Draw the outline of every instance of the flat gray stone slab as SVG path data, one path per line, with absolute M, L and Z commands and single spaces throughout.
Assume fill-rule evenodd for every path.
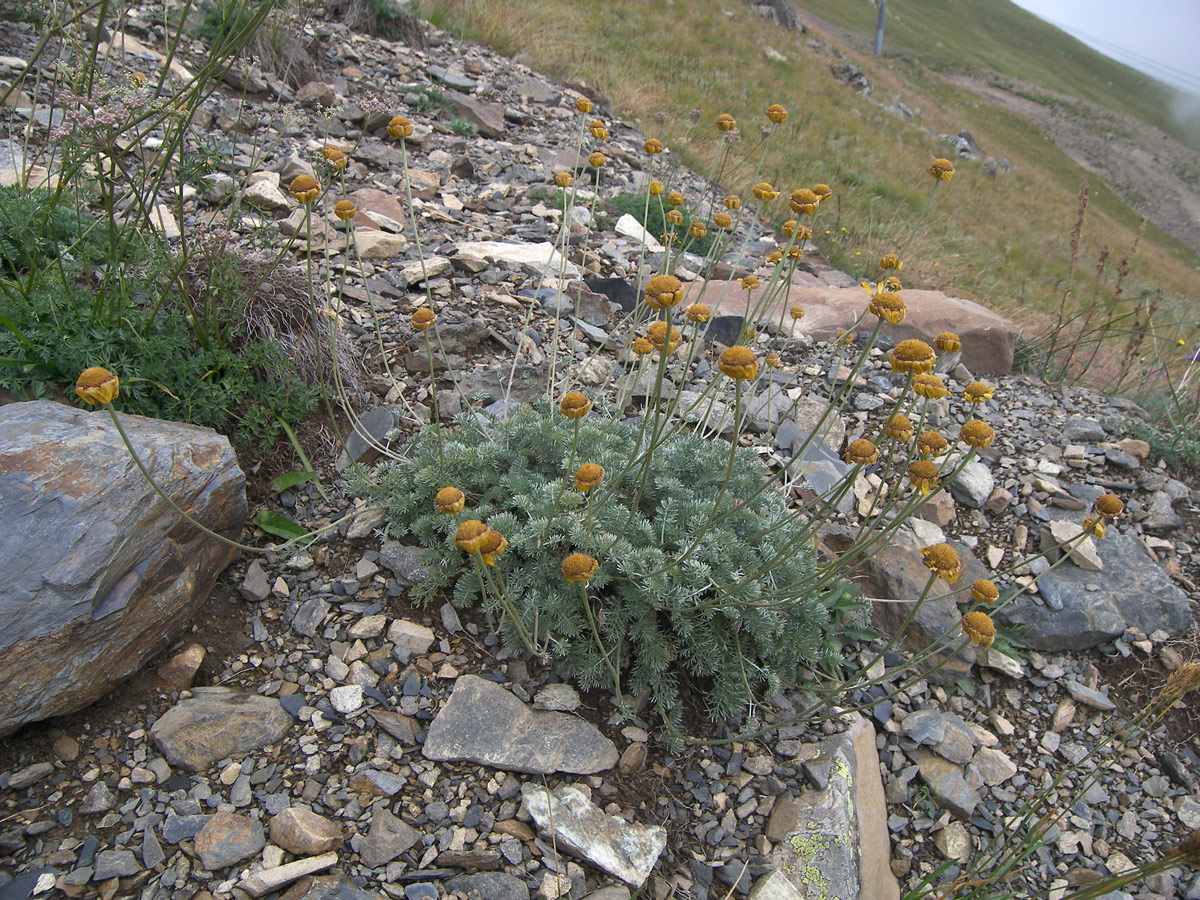
M 240 757 L 280 740 L 292 725 L 292 720 L 277 700 L 246 692 L 218 687 L 194 688 L 194 696 L 178 703 L 157 720 L 150 730 L 151 736 L 172 766 L 183 767 L 191 771 L 203 771 L 225 757 Z
M 587 721 L 564 713 L 534 710 L 498 684 L 476 676 L 466 675 L 459 678 L 451 695 L 430 727 L 422 752 L 425 757 L 435 761 L 465 760 L 506 770 L 535 774 L 567 773 L 572 774 L 592 774 L 613 768 L 619 756 L 616 746 Z

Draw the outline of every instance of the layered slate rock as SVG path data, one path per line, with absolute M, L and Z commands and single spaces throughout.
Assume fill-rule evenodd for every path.
M 578 856 L 632 886 L 641 886 L 649 876 L 666 843 L 666 832 L 662 827 L 633 824 L 607 814 L 594 805 L 585 791 L 577 786 L 562 786 L 550 792 L 541 784 L 526 783 L 522 787 L 522 797 L 525 807 L 543 833 L 554 838 L 557 845 Z
M 425 758 L 438 761 L 465 760 L 501 769 L 534 774 L 561 772 L 572 774 L 594 774 L 615 766 L 619 755 L 614 744 L 588 722 L 564 713 L 535 710 L 494 682 L 470 674 L 459 678 L 451 695 L 431 725 L 423 749 Z
M 769 861 L 805 897 L 870 898 L 874 900 L 899 900 L 899 886 L 890 868 L 891 850 L 886 826 L 887 814 L 873 727 L 857 713 L 845 732 L 819 744 L 805 747 L 806 770 L 822 788 L 804 793 L 794 799 L 780 798 L 773 808 L 764 833 L 775 845 Z
M 179 702 L 158 719 L 150 729 L 150 734 L 170 764 L 194 771 L 205 771 L 216 762 L 227 757 L 240 757 L 282 739 L 292 725 L 292 719 L 278 701 L 252 693 L 223 687 L 194 688 L 194 696 Z
M 1104 539 L 1096 543 L 1096 551 L 1103 566 L 1103 572 L 1089 571 L 1067 562 L 1038 577 L 1039 596 L 1021 594 L 998 614 L 1006 624 L 1018 628 L 1023 640 L 1034 649 L 1046 651 L 1081 650 L 1107 642 L 1123 634 L 1127 628 L 1135 628 L 1146 634 L 1161 630 L 1173 636 L 1184 632 L 1193 620 L 1188 595 L 1178 587 L 1149 554 L 1139 537 L 1110 528 Z
M 52 402 L 15 403 L 0 408 L 0 620 L 6 624 L 0 639 L 0 736 L 26 723 L 75 711 L 107 693 L 175 641 L 236 551 L 187 523 L 157 495 L 136 468 L 107 412 L 89 412 Z M 228 440 L 210 429 L 125 415 L 121 420 L 138 454 L 165 493 L 209 529 L 236 538 L 247 516 L 244 478 Z

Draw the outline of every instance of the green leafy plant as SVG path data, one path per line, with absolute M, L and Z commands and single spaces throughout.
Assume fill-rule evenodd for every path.
M 665 217 L 664 203 L 658 202 L 660 198 L 653 198 L 647 207 L 645 195 L 636 194 L 617 194 L 610 199 L 609 206 L 616 216 L 627 214 L 631 215 L 646 228 L 650 234 L 657 237 L 668 231 L 669 227 Z M 703 239 L 688 239 L 688 249 L 698 255 L 707 255 L 717 237 L 711 229 Z M 700 218 L 685 205 L 680 210 L 683 216 L 682 222 L 676 229 L 678 234 L 686 236 L 694 218 Z
M 595 413 L 580 422 L 577 433 L 563 416 L 543 402 L 493 424 L 464 419 L 441 449 L 432 430 L 418 435 L 402 459 L 382 466 L 372 484 L 359 474 L 354 489 L 385 507 L 389 535 L 415 535 L 435 573 L 414 591 L 419 601 L 430 602 L 452 585 L 455 604 L 469 606 L 479 601 L 480 579 L 495 580 L 496 590 L 486 592 L 488 614 L 505 613 L 502 630 L 507 642 L 518 646 L 524 633 L 543 656 L 559 663 L 583 687 L 615 690 L 648 691 L 669 732 L 680 730 L 684 682 L 702 683 L 708 716 L 718 721 L 748 707 L 759 688 L 773 689 L 797 676 L 802 665 L 838 670 L 841 658 L 836 637 L 843 620 L 832 608 L 845 600 L 844 583 L 819 577 L 810 541 L 800 541 L 781 492 L 763 487 L 768 474 L 755 455 L 682 431 L 653 449 L 645 481 L 626 465 L 639 438 L 638 428 Z M 508 547 L 485 576 L 454 543 L 459 518 L 481 518 L 508 540 Z M 563 559 L 573 552 L 592 553 L 604 561 L 585 586 L 564 579 Z M 467 496 L 467 511 L 457 517 L 436 512 L 434 497 L 445 484 L 459 487 Z M 576 467 L 586 460 L 608 471 L 603 486 L 584 492 L 575 486 Z M 712 525 L 697 539 L 696 527 L 708 519 Z

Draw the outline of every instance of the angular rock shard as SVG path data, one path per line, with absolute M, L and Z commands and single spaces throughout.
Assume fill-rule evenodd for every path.
M 543 832 L 554 837 L 558 846 L 590 862 L 599 868 L 635 887 L 646 881 L 666 843 L 666 831 L 660 827 L 632 824 L 606 814 L 594 805 L 584 791 L 575 786 L 563 786 L 550 793 L 541 785 L 528 783 L 522 786 L 522 797 L 525 807 Z
M 203 771 L 225 757 L 238 757 L 280 740 L 292 725 L 292 720 L 277 700 L 246 692 L 222 687 L 209 687 L 194 689 L 194 696 L 178 703 L 157 720 L 150 729 L 150 734 L 170 764 L 194 771 Z

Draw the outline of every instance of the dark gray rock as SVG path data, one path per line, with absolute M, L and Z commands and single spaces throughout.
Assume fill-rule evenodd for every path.
M 422 582 L 433 569 L 429 566 L 421 565 L 418 559 L 419 547 L 401 544 L 394 541 L 388 541 L 383 543 L 380 549 L 380 563 L 392 571 L 401 586 L 408 587 Z
M 563 713 L 533 710 L 498 684 L 476 676 L 466 675 L 459 678 L 451 695 L 431 725 L 423 749 L 425 758 L 436 760 L 466 760 L 502 769 L 538 774 L 552 773 L 591 774 L 609 769 L 616 764 L 619 755 L 614 744 L 585 720 Z
M 356 419 L 346 439 L 342 469 L 350 461 L 365 464 L 375 461 L 390 444 L 387 437 L 399 424 L 402 408 L 398 406 L 380 406 L 368 410 Z
M 1046 605 L 1040 605 L 1028 594 L 1018 594 L 1010 605 L 996 613 L 1003 622 L 1020 630 L 1022 637 L 1032 648 L 1045 651 L 1078 650 L 1101 644 L 1121 635 L 1128 628 L 1136 628 L 1147 634 L 1162 630 L 1173 636 L 1184 632 L 1193 620 L 1188 597 L 1157 564 L 1136 536 L 1119 533 L 1111 527 L 1105 538 L 1095 544 L 1104 568 L 1102 572 L 1090 572 L 1071 565 L 1062 565 L 1038 578 L 1038 586 Z
M 150 734 L 172 766 L 180 766 L 192 771 L 203 771 L 225 757 L 240 757 L 283 738 L 293 721 L 277 700 L 246 692 L 222 687 L 194 688 L 194 696 L 179 702 L 158 719 L 150 729 Z
M 0 406 L 0 620 L 6 624 L 0 639 L 0 737 L 29 722 L 73 712 L 109 692 L 175 641 L 236 551 L 181 520 L 140 475 L 106 411 L 88 412 L 57 403 L 38 401 Z M 199 521 L 222 535 L 238 537 L 246 518 L 245 481 L 228 440 L 209 429 L 125 415 L 121 420 L 140 457 L 168 495 L 179 499 Z
M 529 900 L 529 890 L 525 883 L 512 875 L 496 872 L 485 872 L 452 878 L 445 882 L 446 891 L 461 893 L 469 895 L 471 891 L 479 891 L 480 896 L 489 900 Z
M 97 853 L 92 881 L 104 881 L 114 877 L 126 877 L 135 875 L 142 869 L 131 850 L 106 850 Z
M 343 873 L 339 872 L 332 875 L 316 876 L 305 876 L 290 887 L 284 896 L 289 900 L 383 900 L 383 895 L 361 889 L 347 879 Z
M 938 806 L 948 810 L 958 818 L 965 820 L 970 818 L 981 799 L 979 792 L 983 783 L 979 772 L 971 765 L 965 772 L 961 766 L 927 751 L 918 751 L 915 755 L 921 777 L 930 789 L 931 797 Z
M 373 868 L 385 865 L 411 848 L 420 838 L 420 833 L 380 806 L 373 812 L 371 827 L 366 835 L 356 839 L 355 848 L 365 864 Z

